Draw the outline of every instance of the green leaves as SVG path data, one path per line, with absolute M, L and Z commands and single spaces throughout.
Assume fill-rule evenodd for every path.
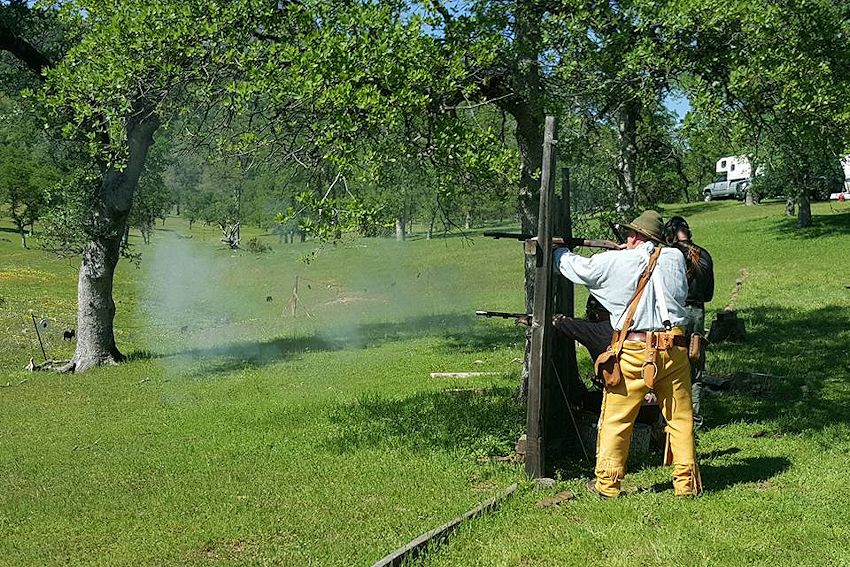
M 725 2 L 726 18 L 719 17 L 719 11 L 706 21 L 698 18 L 719 8 L 715 2 L 705 1 L 686 3 L 685 10 L 699 42 L 693 52 L 692 102 L 698 110 L 729 130 L 731 145 L 742 149 L 765 167 L 767 178 L 759 184 L 776 187 L 775 192 L 798 194 L 815 189 L 812 180 L 828 175 L 833 160 L 847 148 L 850 122 L 850 44 L 847 40 L 850 18 L 843 4 L 824 0 L 805 0 L 798 2 Z

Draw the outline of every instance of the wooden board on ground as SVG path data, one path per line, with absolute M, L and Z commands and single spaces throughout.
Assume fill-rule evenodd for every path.
M 458 527 L 464 522 L 496 509 L 501 502 L 515 492 L 518 484 L 513 484 L 499 495 L 478 505 L 464 514 L 453 519 L 439 527 L 422 534 L 407 544 L 389 554 L 380 560 L 374 563 L 372 567 L 395 567 L 409 562 L 432 546 L 436 546 L 443 541 Z
M 430 378 L 467 378 L 498 375 L 501 374 L 498 372 L 434 372 L 430 373 Z

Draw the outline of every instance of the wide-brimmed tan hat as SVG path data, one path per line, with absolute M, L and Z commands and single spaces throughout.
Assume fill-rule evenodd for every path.
M 664 243 L 664 226 L 661 215 L 656 210 L 646 210 L 639 216 L 630 223 L 621 225 L 657 242 Z

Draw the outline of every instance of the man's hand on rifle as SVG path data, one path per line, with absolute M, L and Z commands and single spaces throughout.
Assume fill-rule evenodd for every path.
M 515 321 L 515 325 L 531 326 L 531 321 L 532 319 L 530 315 L 524 314 L 516 317 Z

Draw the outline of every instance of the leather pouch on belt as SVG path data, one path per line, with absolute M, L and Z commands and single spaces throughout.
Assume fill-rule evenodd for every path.
M 688 354 L 689 360 L 693 363 L 699 362 L 702 358 L 705 350 L 706 340 L 704 336 L 700 333 L 695 332 L 690 335 L 688 350 Z
M 659 336 L 654 333 L 647 332 L 646 337 L 646 342 L 644 362 L 641 369 L 641 375 L 648 388 L 653 389 L 658 371 L 656 363 L 657 353 L 657 347 L 656 342 Z
M 674 334 L 667 332 L 663 332 L 659 333 L 654 334 L 656 350 L 660 350 L 665 351 L 670 350 L 674 345 Z
M 616 353 L 610 348 L 599 355 L 595 362 L 595 369 L 596 375 L 602 379 L 607 387 L 612 388 L 618 386 L 622 381 L 622 374 Z

